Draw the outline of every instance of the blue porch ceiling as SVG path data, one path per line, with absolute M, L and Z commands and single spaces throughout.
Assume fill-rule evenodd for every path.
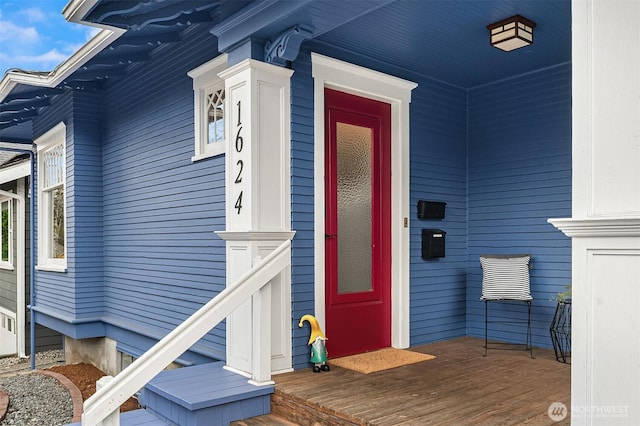
M 475 1 L 397 0 L 318 37 L 314 42 L 344 50 L 345 55 L 357 54 L 400 69 L 404 69 L 464 88 L 469 88 L 565 62 L 571 61 L 571 2 L 562 0 L 544 1 L 483 0 Z M 502 51 L 491 46 L 486 25 L 519 14 L 535 22 L 534 41 L 532 45 L 509 52 Z
M 218 51 L 230 50 L 250 38 L 255 46 L 263 46 L 294 26 L 301 25 L 312 29 L 312 36 L 302 43 L 321 53 L 329 52 L 341 59 L 379 68 L 400 76 L 417 74 L 463 88 L 470 88 L 566 62 L 571 61 L 571 2 L 567 0 L 245 0 L 84 0 L 94 6 L 83 16 L 84 21 L 126 29 L 126 33 L 77 69 L 55 87 L 36 87 L 19 84 L 0 94 L 0 139 L 7 141 L 27 141 L 31 138 L 29 122 L 50 104 L 51 99 L 67 90 L 102 90 L 126 75 L 130 67 L 144 66 L 164 44 L 180 42 L 184 31 L 194 25 L 203 25 L 218 37 Z M 536 23 L 533 45 L 509 52 L 504 52 L 490 46 L 487 25 L 518 13 Z
M 298 0 L 298 2 L 267 0 L 252 3 L 249 7 L 213 28 L 212 33 L 218 35 L 221 47 L 225 49 L 249 34 L 255 39 L 266 41 L 297 25 L 312 29 L 313 37 L 305 42 L 316 50 L 340 51 L 345 60 L 356 57 L 363 61 L 422 75 L 463 88 L 469 88 L 566 62 L 571 61 L 571 2 L 567 0 L 337 0 Z M 509 52 L 505 52 L 490 46 L 487 25 L 517 14 L 522 15 L 536 23 L 533 45 Z M 229 27 L 230 22 L 234 23 L 237 40 L 230 39 L 219 27 Z M 283 11 L 279 18 L 273 9 Z M 253 8 L 257 13 L 246 13 Z

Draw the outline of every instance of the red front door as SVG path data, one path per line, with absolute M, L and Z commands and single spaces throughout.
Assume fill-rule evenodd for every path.
M 327 347 L 330 358 L 368 351 L 390 346 L 391 338 L 391 311 L 390 298 L 391 274 L 390 229 L 391 205 L 390 134 L 391 108 L 388 104 L 325 88 L 325 207 L 326 323 Z

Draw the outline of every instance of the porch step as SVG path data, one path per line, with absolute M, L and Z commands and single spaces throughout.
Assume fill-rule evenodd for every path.
M 248 383 L 248 378 L 224 369 L 225 362 L 216 362 L 161 372 L 145 386 L 140 395 L 139 402 L 149 412 L 170 425 L 189 426 L 229 425 L 231 421 L 245 419 L 270 413 L 270 395 L 274 389 L 273 385 L 257 386 Z
M 300 426 L 315 426 L 320 425 L 333 426 L 362 425 L 364 424 L 361 420 L 344 413 L 334 411 L 320 405 L 281 391 L 276 390 L 271 397 L 271 415 L 286 419 L 288 421 Z M 247 424 L 252 426 L 255 424 Z M 261 425 L 259 423 L 254 425 Z
M 162 421 L 152 414 L 143 409 L 139 409 L 120 414 L 120 426 L 169 426 L 166 422 Z M 76 423 L 72 423 L 66 426 L 81 426 L 81 421 Z
M 139 409 L 137 410 L 131 411 L 120 414 L 120 426 L 167 426 L 167 423 L 157 418 L 157 417 L 143 409 Z

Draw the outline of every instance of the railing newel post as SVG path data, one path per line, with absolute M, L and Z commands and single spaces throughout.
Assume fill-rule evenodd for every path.
M 102 421 L 98 423 L 98 426 L 120 426 L 120 410 L 119 406 L 102 420 Z M 104 387 L 115 378 L 112 376 L 104 376 L 96 381 L 96 391 L 98 391 Z
M 256 292 L 252 298 L 252 337 L 253 341 L 252 348 L 252 372 L 251 383 L 259 385 L 271 384 L 271 281 Z

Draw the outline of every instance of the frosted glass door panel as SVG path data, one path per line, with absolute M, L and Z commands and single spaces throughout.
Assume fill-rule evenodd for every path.
M 337 123 L 336 137 L 337 145 L 337 197 L 338 239 L 338 294 L 372 291 L 371 273 L 372 267 L 371 243 L 372 239 L 371 230 L 372 218 L 371 214 L 372 192 L 371 153 L 372 137 L 370 128 L 341 123 Z

